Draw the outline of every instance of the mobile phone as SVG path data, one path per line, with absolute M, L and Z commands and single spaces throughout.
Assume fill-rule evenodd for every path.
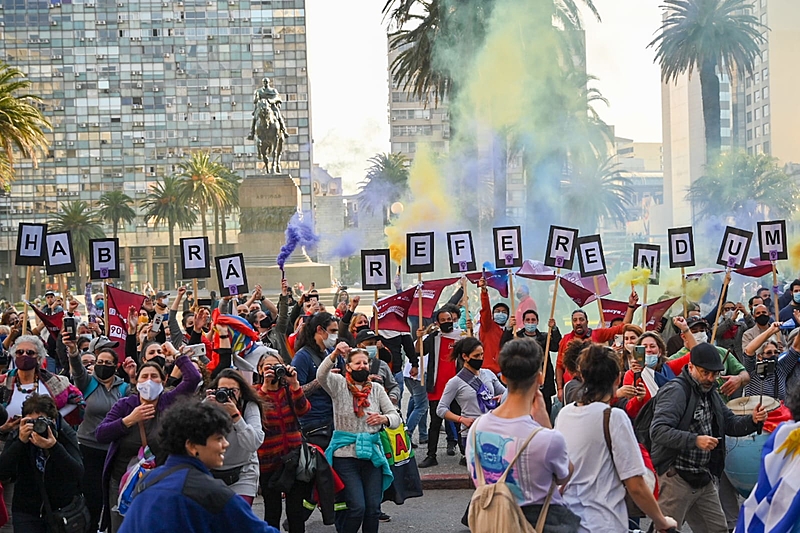
M 206 356 L 206 346 L 202 343 L 192 345 L 187 345 L 186 348 L 187 353 L 190 357 L 194 357 L 201 358 Z
M 94 313 L 90 313 L 88 319 L 89 322 L 91 323 L 95 323 L 97 318 L 95 314 Z
M 314 289 L 315 287 L 315 282 L 312 281 L 310 287 L 311 285 L 311 289 Z
M 624 337 L 620 334 L 618 334 L 614 336 L 614 345 L 617 346 L 622 346 Z
M 76 321 L 74 317 L 63 317 L 63 329 L 67 332 L 69 336 L 69 340 L 74 341 L 77 339 Z
M 638 385 L 641 379 L 641 372 L 634 372 L 633 375 L 634 378 L 633 385 L 636 386 Z
M 157 333 L 160 331 L 163 320 L 163 315 L 159 314 L 156 314 L 153 319 L 152 321 L 151 330 L 153 333 Z
M 640 345 L 634 346 L 634 358 L 640 365 L 645 366 L 645 347 Z
M 776 360 L 763 360 L 756 363 L 756 373 L 761 379 L 765 379 L 771 376 L 774 376 L 776 372 Z

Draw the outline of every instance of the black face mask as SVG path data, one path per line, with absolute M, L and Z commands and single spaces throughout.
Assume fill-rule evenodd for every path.
M 440 324 L 440 329 L 442 333 L 451 333 L 454 329 L 454 324 L 451 322 L 445 322 Z
M 754 319 L 757 324 L 761 326 L 765 326 L 769 323 L 770 319 L 769 315 L 760 315 Z
M 467 366 L 468 365 L 475 370 L 479 370 L 482 368 L 483 360 L 484 359 L 470 359 L 466 361 Z
M 165 357 L 161 356 L 156 356 L 147 361 L 149 362 L 153 362 L 159 365 L 161 368 L 165 368 L 166 365 L 166 361 Z
M 364 330 L 368 330 L 369 329 L 369 325 L 367 324 L 368 325 L 363 325 L 356 328 L 356 333 L 360 332 Z
M 263 329 L 268 329 L 272 327 L 273 323 L 270 317 L 268 316 L 264 318 L 259 322 L 259 326 Z
M 362 383 L 366 382 L 369 376 L 369 369 L 361 369 L 359 370 L 350 370 L 350 374 L 353 380 L 358 383 Z
M 116 370 L 116 366 L 100 365 L 96 364 L 94 368 L 94 374 L 99 380 L 104 381 L 114 376 Z

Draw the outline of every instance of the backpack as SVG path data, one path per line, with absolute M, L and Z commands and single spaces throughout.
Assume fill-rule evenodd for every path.
M 473 424 L 472 435 L 472 444 L 477 480 L 477 486 L 471 498 L 468 514 L 468 525 L 472 533 L 541 533 L 543 528 L 556 484 L 554 480 L 548 493 L 535 528 L 527 521 L 524 514 L 515 497 L 506 483 L 506 479 L 511 469 L 531 440 L 543 427 L 537 428 L 529 435 L 496 483 L 488 485 L 485 480 L 484 472 L 480 464 L 480 459 L 476 441 L 477 427 Z
M 638 442 L 643 445 L 649 453 L 652 449 L 652 440 L 650 434 L 650 429 L 652 424 L 656 401 L 657 392 L 641 409 L 635 418 L 633 424 L 634 428 L 634 432 Z M 691 394 L 687 383 L 683 380 L 674 379 L 669 382 L 676 381 L 681 384 L 687 397 Z M 684 418 L 687 416 L 685 412 Z

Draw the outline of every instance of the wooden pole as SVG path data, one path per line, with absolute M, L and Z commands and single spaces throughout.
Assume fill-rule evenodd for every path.
M 104 304 L 103 309 L 104 331 L 106 336 L 108 336 L 110 332 L 110 328 L 108 319 L 109 315 L 110 303 L 108 299 L 107 281 L 102 279 L 103 287 Z M 126 310 L 121 311 L 127 314 L 127 308 Z
M 199 310 L 199 298 L 198 279 L 194 277 L 192 281 L 193 285 L 193 294 L 194 302 L 192 308 L 195 313 Z
M 377 306 L 378 296 L 378 292 L 376 289 L 374 292 L 374 302 L 372 307 L 373 311 L 374 325 L 374 330 L 377 335 L 379 331 L 379 320 Z
M 775 320 L 778 321 L 780 312 L 779 308 L 778 295 L 773 288 L 773 293 L 772 298 L 774 306 Z M 773 287 L 778 287 L 777 268 L 776 263 L 774 260 L 772 263 Z
M 423 326 L 423 296 L 422 275 L 420 272 L 418 275 L 418 328 L 419 332 L 418 334 L 419 356 L 419 373 L 422 386 L 425 387 L 425 365 L 423 359 L 424 354 L 422 333 L 421 333 Z
M 688 318 L 688 306 L 687 291 L 686 289 L 687 283 L 685 275 L 685 267 L 681 267 L 682 290 L 683 310 L 683 314 L 684 318 Z
M 25 293 L 24 309 L 22 330 L 22 334 L 25 335 L 27 334 L 27 330 L 28 316 L 29 311 L 28 306 L 30 288 L 32 272 L 32 266 L 28 266 L 26 270 Z
M 514 276 L 510 269 L 508 271 L 509 290 L 510 302 L 510 311 L 509 316 L 515 316 L 516 311 L 515 292 L 513 281 Z M 522 324 L 517 324 L 515 327 L 519 328 Z
M 469 303 L 468 286 L 468 282 L 466 277 L 462 277 L 462 285 L 464 293 L 463 298 L 465 303 L 464 308 L 465 306 L 466 321 L 471 322 Z M 471 326 L 468 326 L 467 335 L 471 337 L 473 336 L 473 330 Z
M 648 290 L 649 282 L 645 282 L 643 290 L 643 294 L 642 317 L 642 329 L 646 330 L 647 321 L 647 312 Z
M 600 292 L 598 278 L 597 276 L 593 276 L 594 287 L 599 313 L 599 323 L 598 327 L 602 328 L 605 324 L 602 303 L 600 299 Z
M 554 316 L 556 304 L 558 289 L 559 280 L 561 268 L 558 268 L 556 274 L 554 282 L 554 289 L 551 306 L 550 315 L 548 322 L 548 331 L 547 338 L 545 346 L 545 354 L 549 357 L 550 350 L 549 350 L 552 333 L 552 328 L 550 328 L 550 320 L 554 319 Z
M 715 342 L 721 310 L 725 299 L 721 296 L 726 293 L 726 290 L 730 281 L 730 273 L 731 269 L 727 267 L 726 271 L 726 275 L 720 295 L 717 309 L 716 313 L 711 337 L 710 342 L 712 344 Z

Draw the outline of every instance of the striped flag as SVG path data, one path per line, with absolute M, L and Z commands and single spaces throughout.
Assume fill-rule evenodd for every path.
M 800 422 L 785 422 L 779 426 L 766 442 L 762 450 L 761 468 L 758 481 L 750 495 L 741 508 L 735 533 L 788 533 L 800 530 L 800 464 Z

